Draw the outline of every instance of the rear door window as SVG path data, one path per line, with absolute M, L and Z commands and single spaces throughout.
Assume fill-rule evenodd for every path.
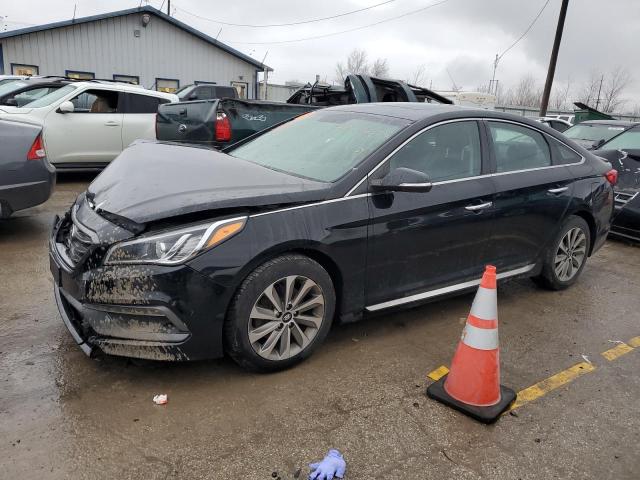
M 488 123 L 493 143 L 496 163 L 496 169 L 497 173 L 531 169 L 550 166 L 552 162 L 549 146 L 541 133 L 527 127 L 509 123 L 489 121 Z
M 405 145 L 391 157 L 390 164 L 391 170 L 398 168 L 408 168 L 425 173 L 432 182 L 444 181 L 470 177 L 479 175 L 481 171 L 481 148 L 478 125 L 476 121 L 460 121 L 434 127 L 417 136 Z
M 153 114 L 157 113 L 158 107 L 160 104 L 169 102 L 168 100 L 152 96 L 129 93 L 125 93 L 125 104 L 123 113 L 134 114 Z

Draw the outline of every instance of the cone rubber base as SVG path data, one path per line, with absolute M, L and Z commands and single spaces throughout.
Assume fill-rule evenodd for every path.
M 500 416 L 503 412 L 507 410 L 516 397 L 516 393 L 510 388 L 500 385 L 501 395 L 501 401 L 495 405 L 486 407 L 479 407 L 466 404 L 459 401 L 450 396 L 444 389 L 444 383 L 447 377 L 446 374 L 443 378 L 432 384 L 427 389 L 427 396 L 461 412 L 471 417 L 480 422 L 487 424 L 494 423 Z

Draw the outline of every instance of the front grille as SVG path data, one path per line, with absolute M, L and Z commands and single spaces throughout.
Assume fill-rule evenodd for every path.
M 57 249 L 64 261 L 69 267 L 75 267 L 79 264 L 85 261 L 97 245 L 93 242 L 91 237 L 82 226 L 78 224 L 75 215 L 66 215 L 60 226 L 55 239 L 57 245 Z
M 67 249 L 67 254 L 70 260 L 75 264 L 79 263 L 87 254 L 92 249 L 92 242 L 90 237 L 85 233 L 81 231 L 76 224 L 72 224 L 67 238 L 66 239 L 65 245 Z
M 635 198 L 638 194 L 639 193 L 629 194 L 631 193 L 616 192 L 615 195 L 615 205 L 618 207 L 622 207 Z

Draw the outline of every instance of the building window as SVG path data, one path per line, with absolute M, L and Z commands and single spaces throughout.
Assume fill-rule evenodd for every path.
M 115 81 L 129 83 L 134 85 L 138 85 L 139 83 L 139 76 L 127 75 L 114 74 L 113 76 L 113 80 Z
M 84 80 L 90 80 L 95 79 L 95 74 L 92 72 L 66 70 L 65 73 L 66 76 L 73 79 Z
M 179 88 L 179 80 L 175 79 L 156 78 L 156 90 L 161 92 L 170 93 L 175 93 Z
M 238 97 L 242 99 L 247 99 L 248 87 L 248 83 L 246 82 L 242 82 L 232 81 L 231 84 L 236 90 L 238 94 Z
M 21 64 L 16 64 L 12 63 L 11 65 L 12 75 L 29 76 L 39 75 L 39 67 L 35 65 Z

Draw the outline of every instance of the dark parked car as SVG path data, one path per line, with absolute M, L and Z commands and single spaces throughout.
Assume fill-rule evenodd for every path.
M 124 151 L 89 187 L 55 225 L 50 240 L 51 265 L 60 315 L 78 344 L 88 355 L 96 348 L 110 354 L 160 359 L 192 359 L 222 356 L 224 351 L 245 367 L 262 370 L 282 369 L 305 358 L 322 343 L 333 321 L 353 322 L 368 314 L 475 289 L 487 262 L 497 266 L 499 280 L 527 275 L 550 289 L 564 289 L 576 281 L 588 257 L 602 246 L 610 227 L 613 199 L 611 166 L 544 125 L 524 118 L 498 112 L 420 103 L 346 105 L 318 110 L 292 120 L 221 152 L 194 146 L 157 142 L 138 143 Z
M 21 107 L 50 93 L 69 83 L 69 82 L 59 77 L 30 77 L 23 80 L 17 80 L 0 85 L 0 105 L 9 106 Z
M 601 148 L 603 144 L 638 124 L 637 122 L 614 120 L 591 120 L 579 123 L 564 131 L 564 135 L 573 140 L 580 145 L 589 150 Z
M 193 85 L 187 85 L 176 92 L 176 94 L 181 101 L 204 100 L 211 99 L 230 98 L 234 99 L 238 98 L 237 90 L 231 86 L 223 86 L 212 84 L 197 84 Z
M 41 126 L 18 122 L 0 120 L 0 184 L 0 218 L 7 218 L 14 212 L 43 203 L 49 198 L 54 188 L 56 179 L 55 168 L 48 162 L 42 138 L 42 131 Z
M 615 236 L 640 242 L 640 124 L 627 130 L 603 145 L 595 154 L 609 161 L 618 172 L 618 182 L 615 188 L 615 210 L 611 232 Z

